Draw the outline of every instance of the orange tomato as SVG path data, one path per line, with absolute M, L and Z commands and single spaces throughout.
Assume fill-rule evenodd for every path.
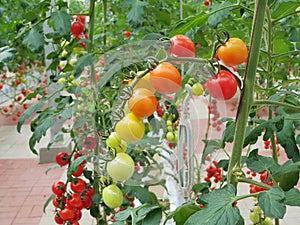
M 135 115 L 131 112 L 132 113 L 129 113 L 116 124 L 115 131 L 120 138 L 126 142 L 130 143 L 139 141 L 140 140 L 141 140 L 144 135 L 145 131 L 145 126 L 142 120 Z
M 162 94 L 171 94 L 176 93 L 180 88 L 181 82 L 181 76 L 177 68 L 170 63 L 166 62 L 162 62 L 153 69 L 150 73 L 150 80 L 151 84 L 157 92 L 161 93 Z
M 152 115 L 155 110 L 156 110 L 157 102 L 155 95 L 149 90 L 144 88 L 138 88 L 134 90 L 132 95 L 128 101 L 128 106 L 130 111 L 136 115 L 138 117 L 146 117 Z
M 222 45 L 218 48 L 217 53 L 218 58 L 224 62 L 227 66 L 235 66 L 240 64 L 246 61 L 248 56 L 248 50 L 246 45 L 245 44 L 241 39 L 237 38 L 230 38 L 226 43 Z

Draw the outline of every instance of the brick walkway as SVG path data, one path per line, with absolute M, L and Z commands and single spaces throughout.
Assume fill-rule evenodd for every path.
M 43 205 L 51 194 L 51 186 L 53 182 L 60 179 L 63 169 L 61 168 L 48 172 L 46 175 L 45 172 L 51 164 L 38 164 L 38 159 L 0 159 L 0 174 L 1 178 L 0 189 L 0 225 L 38 225 L 43 214 Z

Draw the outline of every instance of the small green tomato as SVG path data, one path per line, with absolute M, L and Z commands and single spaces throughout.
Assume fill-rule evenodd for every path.
M 199 83 L 195 83 L 192 87 L 192 94 L 195 96 L 199 96 L 203 94 L 203 88 L 201 84 Z

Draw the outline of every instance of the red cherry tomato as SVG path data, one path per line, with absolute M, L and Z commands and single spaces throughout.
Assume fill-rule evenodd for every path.
M 76 193 L 80 193 L 84 191 L 86 186 L 86 184 L 84 180 L 80 178 L 75 178 L 77 179 L 73 179 L 75 180 L 71 182 L 70 186 L 72 191 L 74 191 Z
M 170 39 L 171 43 L 171 48 L 170 46 L 169 52 L 170 54 L 179 57 L 194 57 L 195 55 L 195 47 L 193 42 L 187 37 L 183 35 L 175 35 Z M 185 62 L 180 62 L 183 63 Z
M 129 38 L 131 35 L 130 31 L 126 30 L 124 32 L 123 30 L 123 35 L 127 38 Z
M 61 181 L 57 181 L 53 183 L 52 186 L 52 192 L 57 195 L 61 197 L 65 191 L 66 189 L 65 183 Z
M 217 53 L 218 58 L 223 61 L 223 63 L 230 67 L 238 65 L 244 62 L 246 62 L 248 55 L 248 50 L 246 45 L 245 44 L 241 39 L 237 38 L 230 38 L 229 40 L 218 48 Z
M 70 157 L 68 153 L 64 152 L 59 152 L 56 156 L 56 163 L 61 166 L 64 166 L 68 164 L 70 160 Z
M 71 198 L 67 200 L 67 205 L 72 208 L 81 208 L 82 206 L 82 201 L 80 195 L 77 193 L 73 193 L 71 196 Z
M 225 70 L 220 70 L 218 74 L 215 76 L 209 79 L 206 83 L 206 87 L 209 94 L 214 98 L 220 100 L 227 100 L 233 97 L 235 94 L 237 90 L 237 84 L 236 80 L 233 75 L 229 72 Z
M 76 22 L 73 22 L 70 29 L 71 33 L 75 36 L 79 36 L 84 30 L 84 26 L 82 22 L 78 21 L 74 21 Z
M 63 224 L 64 222 L 64 220 L 58 215 L 60 214 L 56 214 L 54 218 L 54 219 L 57 225 L 58 224 Z
M 66 220 L 70 220 L 74 218 L 75 217 L 75 213 L 73 209 L 71 207 L 67 206 L 59 212 L 59 217 L 60 215 L 61 219 Z

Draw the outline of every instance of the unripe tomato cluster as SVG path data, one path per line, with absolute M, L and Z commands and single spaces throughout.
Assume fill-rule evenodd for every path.
M 82 215 L 81 209 L 89 209 L 92 204 L 92 197 L 94 194 L 94 190 L 90 183 L 87 182 L 82 175 L 85 168 L 86 160 L 83 160 L 77 167 L 75 171 L 73 171 L 71 176 L 66 183 L 62 181 L 57 181 L 52 184 L 52 191 L 54 195 L 52 201 L 55 208 L 55 215 L 54 219 L 57 224 L 78 225 Z M 67 152 L 61 152 L 56 155 L 56 161 L 58 165 L 63 166 L 70 164 L 71 157 Z M 73 153 L 73 161 L 84 154 L 80 151 Z
M 272 225 L 273 223 L 272 224 L 273 219 L 265 215 L 264 214 L 262 210 L 259 205 L 255 205 L 251 211 L 249 215 L 251 222 L 256 225 Z

